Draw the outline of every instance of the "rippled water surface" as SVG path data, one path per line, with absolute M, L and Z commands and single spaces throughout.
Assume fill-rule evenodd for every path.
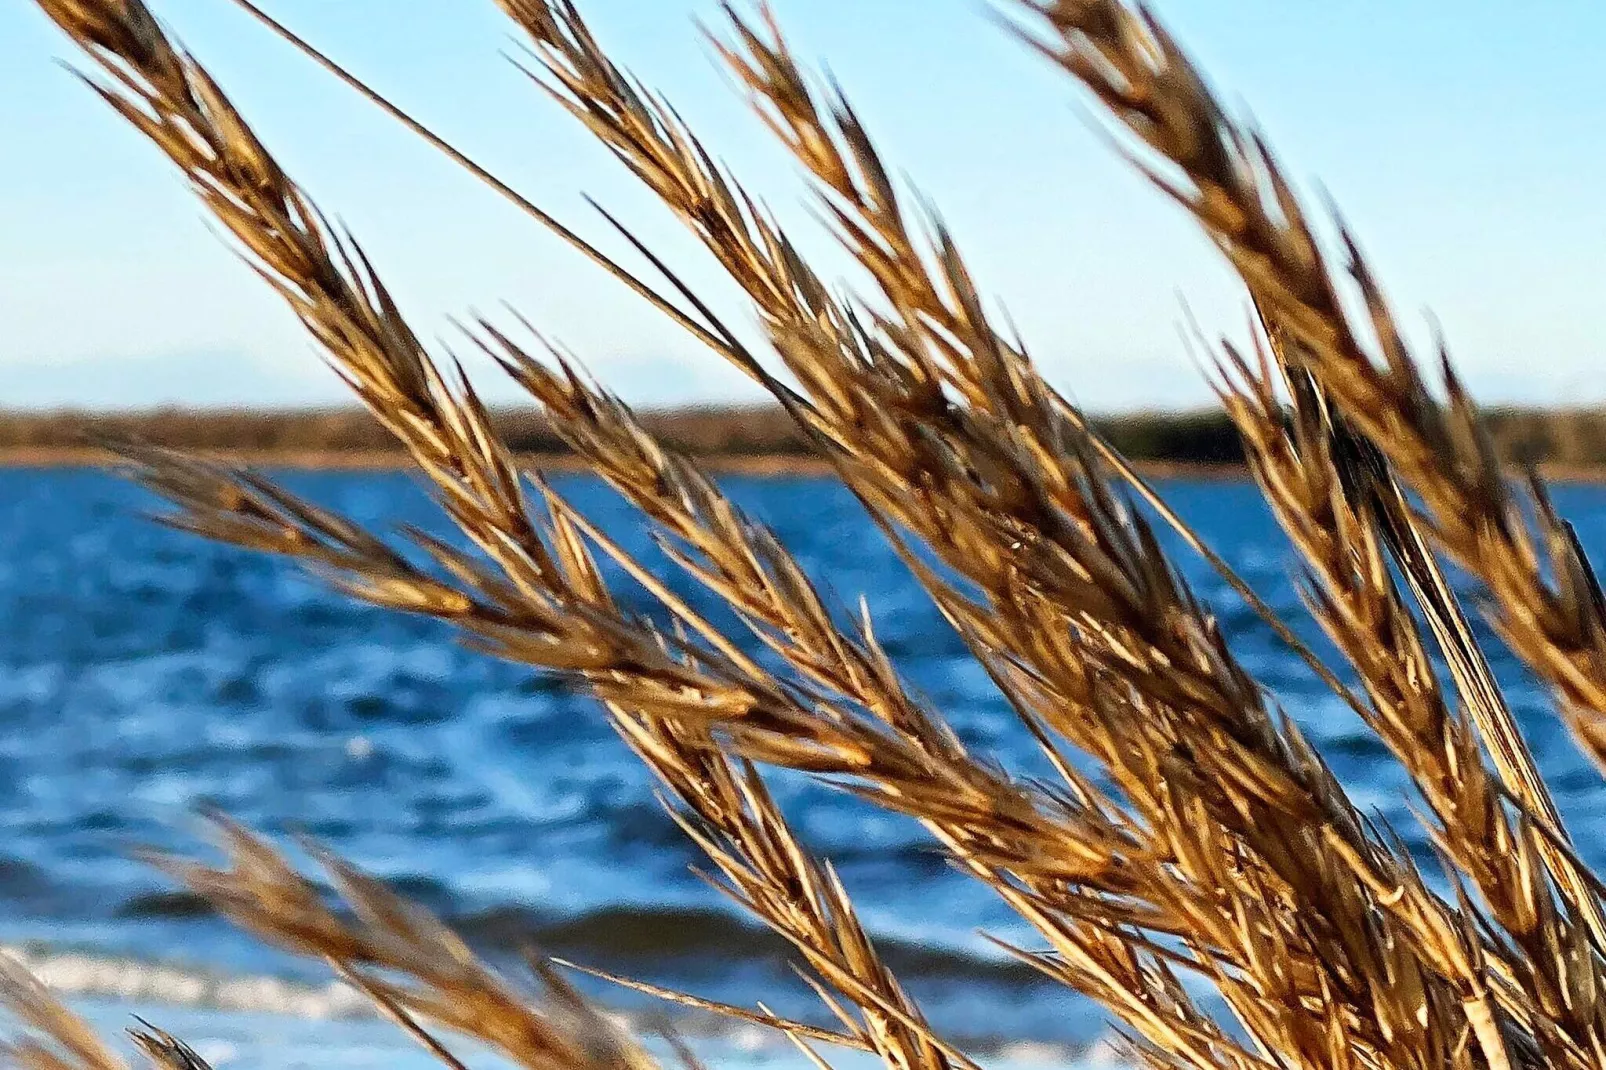
M 548 949 L 744 1004 L 762 995 L 798 1013 L 810 1005 L 784 973 L 782 949 L 739 919 L 688 870 L 698 857 L 654 802 L 650 781 L 591 706 L 527 671 L 463 649 L 437 624 L 365 608 L 302 577 L 292 567 L 158 528 L 138 515 L 153 504 L 114 479 L 86 471 L 0 471 L 0 939 L 53 946 L 92 945 L 105 954 L 178 961 L 216 972 L 296 975 L 304 968 L 253 947 L 128 857 L 139 844 L 186 845 L 196 804 L 212 803 L 259 829 L 309 832 L 444 914 L 492 953 L 532 941 Z M 1100 1030 L 1089 1011 L 1006 964 L 976 932 L 1028 938 L 993 898 L 943 866 L 919 829 L 796 776 L 776 778 L 776 794 L 804 837 L 837 865 L 883 945 L 950 1032 L 983 1040 L 997 1035 L 1083 1042 Z M 973 747 L 1023 771 L 1040 769 L 1029 739 L 847 494 L 828 482 L 802 479 L 731 479 L 731 495 L 778 531 L 810 572 L 846 603 L 866 595 L 888 652 Z M 1419 848 L 1401 772 L 1202 565 L 1182 557 L 1190 583 L 1216 606 L 1233 647 L 1317 742 L 1359 802 L 1396 821 Z M 1288 551 L 1250 487 L 1232 483 L 1173 483 L 1164 488 L 1175 505 L 1278 609 L 1297 613 Z M 1606 795 L 1515 664 L 1501 653 L 1495 661 L 1552 784 L 1592 861 L 1606 861 Z M 402 474 L 295 473 L 286 477 L 293 488 L 368 524 L 443 529 L 425 496 Z M 662 564 L 628 510 L 599 484 L 578 476 L 559 481 L 566 494 L 619 542 Z M 1606 489 L 1574 487 L 1556 493 L 1592 555 L 1606 555 Z M 681 576 L 675 587 L 718 619 L 718 605 Z

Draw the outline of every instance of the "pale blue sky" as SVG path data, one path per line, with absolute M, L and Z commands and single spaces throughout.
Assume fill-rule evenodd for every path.
M 1362 238 L 1408 322 L 1438 317 L 1468 380 L 1486 401 L 1606 402 L 1606 214 L 1598 188 L 1606 164 L 1606 5 L 1595 0 L 1537 0 L 1532 5 L 1454 0 L 1159 0 L 1158 9 L 1227 94 L 1251 107 L 1296 179 L 1328 188 Z M 1093 409 L 1188 405 L 1208 398 L 1176 335 L 1182 299 L 1208 328 L 1241 332 L 1243 298 L 1192 226 L 1109 154 L 1086 127 L 1077 91 L 987 21 L 983 0 L 774 0 L 799 53 L 833 69 L 892 159 L 946 214 L 987 290 L 1000 296 L 1055 382 Z M 225 248 L 168 167 L 55 63 L 73 52 L 27 0 L 0 10 L 0 406 L 332 403 L 342 396 L 287 313 Z M 604 381 L 642 405 L 752 397 L 744 383 L 564 247 L 260 30 L 225 0 L 152 0 L 322 206 L 356 231 L 424 334 L 452 335 L 447 317 L 510 302 L 581 356 Z M 264 0 L 264 4 L 546 206 L 612 250 L 619 247 L 580 199 L 589 192 L 618 211 L 734 310 L 739 308 L 695 249 L 611 161 L 500 57 L 510 38 L 491 0 Z M 699 43 L 691 18 L 715 14 L 703 0 L 581 0 L 599 35 L 644 79 L 663 90 L 737 171 L 777 207 L 798 201 L 796 174 L 729 92 Z

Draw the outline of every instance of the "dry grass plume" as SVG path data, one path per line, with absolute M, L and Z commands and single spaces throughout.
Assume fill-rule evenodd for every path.
M 758 314 L 764 344 L 746 345 L 651 250 L 637 246 L 669 282 L 659 293 L 427 131 L 423 133 L 773 393 L 798 435 L 861 501 L 1061 773 L 1059 783 L 1030 782 L 962 746 L 941 712 L 908 690 L 876 639 L 871 609 L 847 626 L 773 533 L 735 508 L 708 474 L 522 323 L 471 322 L 464 331 L 527 391 L 553 433 L 632 504 L 682 569 L 722 599 L 775 656 L 762 665 L 519 463 L 471 385 L 418 338 L 355 238 L 328 223 L 210 77 L 138 0 L 37 0 L 99 70 L 89 83 L 180 170 L 243 257 L 284 300 L 355 395 L 408 455 L 475 551 L 405 535 L 430 563 L 254 474 L 161 449 L 129 449 L 133 475 L 173 505 L 168 522 L 210 538 L 295 559 L 360 599 L 453 622 L 470 642 L 584 689 L 662 785 L 665 804 L 706 854 L 719 887 L 793 946 L 799 966 L 838 1024 L 825 1030 L 672 992 L 664 996 L 772 1025 L 800 1040 L 872 1051 L 895 1070 L 968 1065 L 882 962 L 831 866 L 800 843 L 764 784 L 775 766 L 831 777 L 877 805 L 917 818 L 955 865 L 989 887 L 1039 934 L 1042 949 L 1014 949 L 1050 979 L 1094 998 L 1124 1029 L 1136 1057 L 1158 1068 L 1598 1068 L 1606 1058 L 1606 931 L 1597 879 L 1584 869 L 1442 570 L 1453 561 L 1483 584 L 1476 608 L 1546 682 L 1585 749 L 1606 760 L 1606 609 L 1584 554 L 1537 484 L 1508 486 L 1473 404 L 1444 365 L 1443 401 L 1403 341 L 1353 239 L 1333 263 L 1266 145 L 1228 112 L 1154 16 L 1117 0 L 1014 2 L 1021 35 L 1095 97 L 1136 167 L 1188 208 L 1240 275 L 1259 313 L 1257 338 L 1218 347 L 1219 389 L 1255 476 L 1300 560 L 1309 606 L 1347 662 L 1324 673 L 1413 777 L 1456 895 L 1437 895 L 1395 836 L 1364 817 L 1303 735 L 1224 641 L 1211 608 L 1186 585 L 1122 482 L 1149 493 L 981 300 L 972 270 L 940 220 L 899 183 L 849 102 L 800 66 L 771 16 L 727 10 L 714 50 L 767 129 L 810 176 L 812 205 L 868 280 L 855 289 L 817 275 L 784 230 L 665 101 L 621 69 L 569 0 L 502 0 L 535 84 L 607 146 L 714 257 Z M 430 1027 L 475 1037 L 530 1069 L 646 1066 L 650 1057 L 545 966 L 532 997 L 481 965 L 445 928 L 335 858 L 324 859 L 356 920 L 334 913 L 272 847 L 224 821 L 225 867 L 163 863 L 242 927 L 331 965 L 449 1065 L 456 1061 Z M 12 1052 L 33 1067 L 113 1067 L 119 1060 L 27 978 L 7 975 L 4 992 L 35 1035 Z M 609 558 L 656 596 L 674 627 L 657 627 L 615 600 L 598 561 Z M 148 1028 L 137 1046 L 158 1065 L 199 1066 L 182 1041 Z M 1096 761 L 1111 788 L 1101 790 L 1063 757 L 1072 748 Z M 1196 977 L 1222 998 L 1211 1010 L 1190 996 Z

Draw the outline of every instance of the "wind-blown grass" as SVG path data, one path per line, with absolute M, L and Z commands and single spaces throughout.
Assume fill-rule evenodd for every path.
M 1582 550 L 1533 482 L 1539 529 L 1525 526 L 1522 492 L 1506 485 L 1472 402 L 1450 376 L 1445 402 L 1429 391 L 1353 241 L 1334 268 L 1260 137 L 1231 118 L 1157 20 L 1115 0 L 1045 0 L 1016 6 L 1024 36 L 1102 102 L 1138 167 L 1188 208 L 1240 274 L 1261 317 L 1251 356 L 1222 342 L 1218 385 L 1255 476 L 1300 559 L 1309 603 L 1360 685 L 1327 666 L 1322 676 L 1392 750 L 1420 790 L 1454 895 L 1437 894 L 1394 834 L 1364 818 L 1296 726 L 1225 643 L 1210 608 L 1188 588 L 1120 483 L 1150 494 L 995 317 L 942 221 L 899 185 L 848 101 L 801 69 L 772 19 L 729 12 L 715 51 L 764 124 L 809 174 L 811 203 L 867 279 L 856 290 L 819 277 L 776 221 L 664 102 L 622 71 L 568 0 L 503 0 L 537 84 L 586 127 L 683 222 L 752 303 L 763 348 L 746 345 L 648 248 L 637 246 L 670 282 L 660 295 L 565 229 L 564 234 L 773 394 L 799 434 L 863 505 L 1053 762 L 1059 782 L 1029 781 L 962 746 L 940 711 L 909 691 L 876 640 L 871 607 L 847 625 L 771 531 L 739 512 L 693 458 L 677 452 L 525 325 L 478 320 L 464 330 L 526 390 L 556 435 L 639 511 L 679 567 L 718 596 L 776 657 L 763 666 L 516 461 L 472 386 L 425 348 L 353 237 L 329 225 L 196 60 L 180 49 L 139 0 L 38 0 L 102 72 L 91 84 L 175 164 L 247 261 L 283 298 L 354 394 L 407 453 L 474 551 L 403 532 L 401 548 L 252 474 L 157 448 L 128 450 L 134 476 L 173 505 L 168 522 L 211 538 L 289 557 L 368 602 L 451 621 L 470 642 L 588 692 L 662 785 L 665 804 L 709 857 L 716 886 L 786 940 L 838 1027 L 829 1031 L 675 993 L 664 996 L 770 1024 L 798 1039 L 870 1050 L 896 1070 L 968 1065 L 882 962 L 830 866 L 799 841 L 764 785 L 769 767 L 812 772 L 921 823 L 956 866 L 989 887 L 1039 935 L 1044 949 L 1011 949 L 1053 981 L 1092 997 L 1123 1027 L 1136 1057 L 1158 1067 L 1593 1067 L 1606 1058 L 1606 932 L 1597 880 L 1583 868 L 1442 570 L 1452 560 L 1484 584 L 1478 608 L 1548 684 L 1584 747 L 1606 757 L 1606 611 Z M 534 1001 L 482 966 L 445 929 L 335 858 L 325 860 L 356 920 L 332 911 L 270 846 L 222 822 L 228 869 L 167 860 L 169 870 L 253 933 L 329 963 L 450 1064 L 425 1022 L 480 1039 L 528 1068 L 642 1065 L 648 1058 L 545 966 Z M 115 1059 L 38 987 L 12 975 L 6 990 L 38 1037 L 14 1050 L 30 1066 L 115 1066 Z M 662 603 L 669 629 L 623 609 L 606 585 L 599 559 L 612 560 Z M 192 1066 L 197 1057 L 172 1037 L 145 1031 L 140 1047 L 160 1064 Z M 1074 747 L 1104 773 L 1101 789 L 1064 757 Z M 1344 287 L 1364 297 L 1361 321 L 1348 313 Z M 1221 997 L 1206 1009 L 1194 978 Z

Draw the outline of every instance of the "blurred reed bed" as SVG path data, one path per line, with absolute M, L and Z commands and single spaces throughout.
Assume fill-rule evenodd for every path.
M 809 175 L 811 204 L 864 273 L 857 288 L 825 279 L 668 103 L 620 68 L 568 0 L 502 0 L 536 85 L 591 132 L 681 220 L 752 303 L 765 342 L 750 347 L 642 242 L 662 287 L 644 281 L 459 154 L 462 162 L 772 393 L 795 435 L 860 501 L 1042 748 L 1058 777 L 1029 780 L 962 746 L 940 711 L 909 690 L 877 641 L 872 606 L 841 613 L 770 532 L 735 508 L 700 466 L 523 324 L 473 320 L 463 332 L 524 387 L 550 431 L 633 506 L 679 567 L 718 596 L 774 656 L 762 665 L 519 462 L 472 385 L 418 339 L 354 237 L 334 226 L 282 170 L 202 65 L 178 47 L 140 0 L 38 0 L 100 71 L 89 83 L 176 165 L 249 264 L 275 289 L 474 546 L 466 553 L 413 531 L 389 540 L 302 500 L 260 475 L 152 446 L 125 449 L 133 476 L 172 504 L 166 522 L 210 538 L 291 558 L 361 600 L 452 622 L 469 642 L 587 692 L 661 784 L 663 803 L 708 857 L 710 883 L 791 944 L 799 971 L 837 1024 L 828 1029 L 667 991 L 661 997 L 773 1026 L 823 1064 L 831 1045 L 871 1052 L 895 1070 L 971 1067 L 880 959 L 831 865 L 801 842 L 765 786 L 768 769 L 801 770 L 921 823 L 954 866 L 988 887 L 1038 933 L 1038 946 L 1007 949 L 1050 979 L 1097 1001 L 1121 1029 L 1133 1059 L 1156 1067 L 1585 1068 L 1606 1060 L 1606 915 L 1468 622 L 1477 612 L 1547 685 L 1584 751 L 1606 761 L 1606 605 L 1583 550 L 1536 480 L 1512 486 L 1480 415 L 1439 354 L 1434 389 L 1349 233 L 1330 254 L 1258 133 L 1232 117 L 1154 16 L 1117 0 L 1029 0 L 1008 11 L 1022 39 L 1091 93 L 1135 167 L 1188 211 L 1239 273 L 1259 316 L 1253 338 L 1211 345 L 1214 380 L 1245 459 L 1299 561 L 1298 583 L 1342 661 L 1326 665 L 1279 620 L 1268 620 L 1393 753 L 1417 786 L 1449 893 L 1438 893 L 1393 832 L 1361 813 L 1298 728 L 1225 644 L 1212 611 L 1182 580 L 1136 500 L 1177 521 L 1094 425 L 1040 376 L 1024 344 L 993 314 L 940 218 L 899 185 L 846 98 L 802 69 L 770 15 L 726 9 L 714 51 L 761 121 Z M 325 961 L 448 1065 L 460 1065 L 434 1028 L 477 1039 L 525 1068 L 645 1066 L 652 1058 L 543 962 L 525 987 L 486 969 L 447 929 L 337 858 L 322 856 L 340 907 L 269 844 L 219 817 L 223 863 L 157 862 L 262 939 Z M 19 970 L 3 990 L 29 1031 L 9 1054 L 40 1070 L 121 1066 L 120 1058 Z M 620 606 L 602 565 L 631 577 L 660 602 L 662 627 Z M 199 1066 L 182 1040 L 142 1027 L 137 1046 L 160 1066 Z M 1480 585 L 1469 611 L 1445 579 L 1452 564 Z

